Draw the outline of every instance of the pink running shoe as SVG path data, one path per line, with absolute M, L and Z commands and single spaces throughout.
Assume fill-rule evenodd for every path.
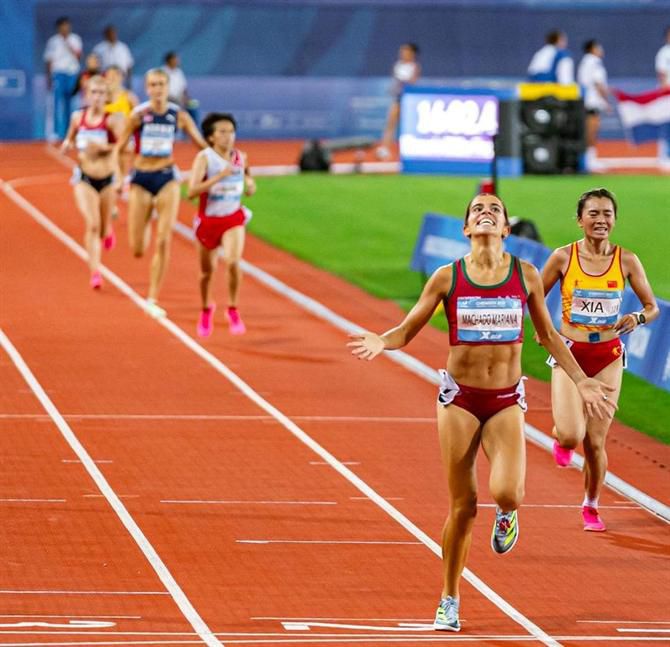
M 573 449 L 569 449 L 561 447 L 558 442 L 554 440 L 552 452 L 556 465 L 560 467 L 567 467 L 570 465 L 574 451 Z
M 226 317 L 228 321 L 229 325 L 229 330 L 230 334 L 235 335 L 243 335 L 246 331 L 246 327 L 240 316 L 238 311 L 236 307 L 228 307 L 226 313 Z
M 93 289 L 100 289 L 103 284 L 103 279 L 101 273 L 98 271 L 96 271 L 91 274 L 90 281 L 90 287 Z
M 107 251 L 113 250 L 116 244 L 116 236 L 114 230 L 110 227 L 108 235 L 103 238 L 103 248 Z
M 606 530 L 606 526 L 600 517 L 597 509 L 589 506 L 582 506 L 582 514 L 584 525 L 584 531 L 603 532 Z
M 208 308 L 202 308 L 197 326 L 197 334 L 201 337 L 209 337 L 213 331 L 213 316 L 217 306 L 213 303 Z

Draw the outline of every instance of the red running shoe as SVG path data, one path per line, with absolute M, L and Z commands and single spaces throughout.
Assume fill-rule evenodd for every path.
M 202 308 L 197 326 L 197 334 L 201 337 L 209 337 L 213 331 L 213 316 L 217 306 L 213 303 L 208 308 Z
M 560 446 L 558 442 L 554 440 L 552 452 L 556 465 L 560 467 L 567 467 L 570 465 L 574 451 L 573 449 L 564 448 Z
M 582 506 L 582 514 L 584 525 L 584 530 L 594 532 L 603 532 L 606 530 L 606 526 L 600 517 L 597 508 L 589 506 Z
M 98 271 L 96 271 L 91 274 L 90 281 L 90 287 L 96 290 L 101 288 L 103 284 L 103 279 L 101 273 Z
M 103 239 L 103 247 L 106 251 L 110 251 L 115 248 L 116 242 L 116 236 L 114 231 L 110 226 L 109 233 Z
M 229 325 L 229 330 L 230 334 L 235 335 L 243 335 L 246 331 L 246 327 L 240 316 L 238 311 L 236 307 L 228 307 L 226 313 L 226 317 L 228 321 Z

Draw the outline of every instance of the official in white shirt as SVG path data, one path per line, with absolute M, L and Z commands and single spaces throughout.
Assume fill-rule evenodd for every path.
M 582 86 L 586 113 L 586 141 L 587 145 L 586 160 L 586 166 L 588 171 L 598 171 L 603 170 L 603 165 L 597 161 L 596 146 L 600 123 L 601 112 L 610 110 L 607 72 L 603 62 L 604 50 L 601 44 L 593 38 L 585 43 L 583 49 L 584 55 L 579 64 L 577 74 L 577 82 Z
M 108 25 L 103 32 L 104 40 L 99 43 L 94 47 L 93 51 L 100 58 L 103 71 L 112 66 L 116 66 L 122 71 L 125 76 L 126 83 L 130 88 L 130 80 L 134 63 L 134 59 L 128 46 L 118 39 L 116 27 L 112 25 Z
M 666 43 L 658 51 L 655 58 L 655 69 L 660 87 L 670 87 L 670 24 L 665 31 L 665 37 Z
M 196 124 L 200 124 L 199 101 L 189 96 L 186 77 L 180 66 L 180 62 L 177 52 L 171 51 L 164 56 L 164 64 L 161 69 L 168 75 L 169 82 L 168 91 L 169 101 L 175 103 L 187 111 Z
M 534 54 L 528 68 L 528 79 L 532 82 L 547 82 L 563 84 L 574 84 L 574 62 L 567 48 L 567 35 L 559 30 L 553 30 L 546 35 L 544 46 Z
M 660 48 L 655 57 L 655 69 L 657 74 L 658 82 L 661 88 L 670 88 L 670 24 L 665 28 L 665 34 L 666 44 Z M 670 133 L 666 139 L 659 139 L 658 144 L 658 163 L 661 170 L 666 172 L 670 172 Z
M 47 89 L 53 92 L 53 122 L 54 133 L 47 133 L 47 137 L 51 138 L 55 135 L 60 139 L 64 138 L 67 130 L 72 109 L 72 99 L 77 81 L 82 51 L 82 42 L 79 36 L 71 32 L 71 24 L 68 17 L 59 17 L 55 24 L 57 33 L 50 37 L 45 48 L 43 58 L 46 64 Z

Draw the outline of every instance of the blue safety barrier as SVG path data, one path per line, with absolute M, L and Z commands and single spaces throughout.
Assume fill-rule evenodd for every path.
M 659 299 L 660 317 L 649 325 L 636 328 L 634 332 L 624 338 L 628 359 L 628 371 L 670 392 L 670 302 Z M 439 267 L 457 260 L 470 251 L 470 243 L 463 233 L 463 218 L 433 213 L 426 213 L 424 217 L 411 261 L 410 268 L 429 276 Z M 540 270 L 553 250 L 533 240 L 511 235 L 505 241 L 505 250 L 533 264 Z M 559 323 L 561 314 L 560 291 L 557 284 L 547 296 L 547 305 L 555 325 Z M 629 286 L 625 288 L 622 305 L 622 313 L 640 310 L 641 304 Z

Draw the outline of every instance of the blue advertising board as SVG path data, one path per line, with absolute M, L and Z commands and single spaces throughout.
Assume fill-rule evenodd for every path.
M 638 327 L 623 340 L 626 345 L 629 371 L 670 392 L 670 303 L 659 299 L 660 317 L 648 326 Z M 424 217 L 409 267 L 427 275 L 432 274 L 438 267 L 451 263 L 470 252 L 470 243 L 463 233 L 463 218 L 427 212 Z M 552 250 L 535 241 L 512 235 L 505 240 L 505 250 L 542 269 Z M 557 284 L 547 296 L 547 306 L 554 322 L 558 326 L 561 314 L 560 291 Z M 625 287 L 621 312 L 638 311 L 642 306 L 631 288 Z

